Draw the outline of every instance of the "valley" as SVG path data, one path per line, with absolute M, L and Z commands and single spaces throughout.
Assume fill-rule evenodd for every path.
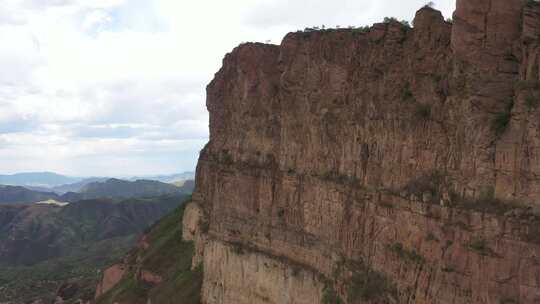
M 188 199 L 194 183 L 185 180 L 180 187 L 156 181 L 146 180 L 131 181 L 115 179 L 107 179 L 99 181 L 94 180 L 81 186 L 77 192 L 69 192 L 62 194 L 31 190 L 21 186 L 0 186 L 0 303 L 20 304 L 25 303 L 52 303 L 59 294 L 72 300 L 64 303 L 74 303 L 79 300 L 88 301 L 94 298 L 95 289 L 102 270 L 121 259 L 147 229 L 159 219 L 179 206 Z M 60 186 L 64 189 L 77 190 L 72 187 Z

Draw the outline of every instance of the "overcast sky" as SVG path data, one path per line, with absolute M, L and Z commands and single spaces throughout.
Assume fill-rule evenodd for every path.
M 411 21 L 416 10 L 425 4 L 426 0 L 308 0 L 200 0 L 194 1 L 172 0 L 0 0 L 0 174 L 27 171 L 54 171 L 66 174 L 110 176 L 158 174 L 193 170 L 200 150 L 208 139 L 208 116 L 205 106 L 205 87 L 219 68 L 224 55 L 241 42 L 252 41 L 279 43 L 286 33 L 314 25 L 365 25 L 380 21 L 387 15 Z M 437 0 L 434 6 L 450 18 L 456 0 Z

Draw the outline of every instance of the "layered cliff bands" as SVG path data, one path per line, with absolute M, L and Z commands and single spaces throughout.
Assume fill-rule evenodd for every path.
M 416 14 L 413 29 L 396 22 L 375 25 L 368 31 L 346 29 L 292 33 L 286 36 L 281 45 L 243 44 L 225 57 L 222 68 L 208 87 L 207 107 L 210 113 L 210 141 L 199 157 L 195 194 L 184 215 L 184 239 L 196 241 L 194 265 L 204 264 L 202 303 L 416 303 L 538 303 L 540 299 L 540 221 L 535 212 L 540 204 L 539 106 L 540 102 L 540 6 L 531 0 L 458 0 L 453 22 L 446 22 L 438 11 L 425 7 Z

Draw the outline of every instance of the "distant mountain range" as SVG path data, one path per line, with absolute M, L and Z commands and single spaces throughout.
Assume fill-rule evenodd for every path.
M 71 185 L 63 186 L 64 190 L 74 189 L 78 192 L 71 191 L 61 195 L 53 192 L 47 192 L 31 190 L 20 186 L 0 186 L 0 204 L 23 204 L 34 203 L 49 200 L 53 200 L 61 202 L 75 202 L 83 200 L 102 198 L 123 199 L 133 197 L 150 197 L 171 194 L 188 194 L 192 192 L 194 185 L 193 180 L 184 181 L 180 187 L 174 185 L 151 180 L 143 180 L 129 181 L 117 179 L 105 179 L 107 180 L 95 179 L 99 181 L 90 182 L 90 180 Z
M 43 192 L 31 190 L 24 187 L 18 186 L 6 186 L 0 185 L 0 204 L 16 204 L 33 203 L 47 200 L 52 199 L 58 200 L 59 196 L 52 192 Z
M 174 185 L 151 180 L 144 180 L 128 181 L 117 179 L 109 179 L 104 182 L 96 182 L 90 183 L 81 188 L 79 192 L 68 192 L 61 196 L 61 200 L 70 202 L 77 201 L 84 199 L 108 198 L 147 197 L 178 193 L 190 193 L 192 189 L 184 187 L 178 187 Z
M 61 194 L 67 192 L 77 192 L 84 186 L 93 182 L 106 180 L 113 177 L 77 177 L 67 176 L 51 172 L 31 172 L 27 173 L 20 173 L 9 175 L 0 175 L 0 185 L 20 186 L 24 186 L 32 190 L 43 191 L 52 191 Z M 194 179 L 194 172 L 186 172 L 182 173 L 167 175 L 162 175 L 139 177 L 135 177 L 121 178 L 130 181 L 134 181 L 142 179 L 147 180 L 153 180 L 166 183 L 170 183 L 192 179 Z
M 51 190 L 56 193 L 61 194 L 63 194 L 69 192 L 78 192 L 86 186 L 91 183 L 100 182 L 104 182 L 108 180 L 110 178 L 104 178 L 94 177 L 92 178 L 87 178 L 81 181 L 75 183 L 62 185 L 53 187 Z
M 144 176 L 138 177 L 132 177 L 127 179 L 132 181 L 136 180 L 154 180 L 166 183 L 173 183 L 181 181 L 189 180 L 193 180 L 195 176 L 195 172 L 185 172 L 183 173 L 167 175 Z
M 25 186 L 44 187 L 48 188 L 60 185 L 67 184 L 75 183 L 85 179 L 80 177 L 71 177 L 58 174 L 50 172 L 31 172 L 29 173 L 19 173 L 11 175 L 0 175 L 0 184 L 6 185 Z

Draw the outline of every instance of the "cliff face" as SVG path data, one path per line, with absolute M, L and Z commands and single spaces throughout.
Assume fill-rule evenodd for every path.
M 538 303 L 540 299 L 540 221 L 536 211 L 540 205 L 540 165 L 538 111 L 540 96 L 539 66 L 540 8 L 535 2 L 519 0 L 458 0 L 453 23 L 445 22 L 439 11 L 424 7 L 416 15 L 413 29 L 396 22 L 374 25 L 369 31 L 339 30 L 290 33 L 280 45 L 243 44 L 225 57 L 222 68 L 208 87 L 207 107 L 210 113 L 210 140 L 199 158 L 195 193 L 184 217 L 184 238 L 196 241 L 194 265 L 204 264 L 203 303 L 334 303 L 338 298 L 347 303 Z

